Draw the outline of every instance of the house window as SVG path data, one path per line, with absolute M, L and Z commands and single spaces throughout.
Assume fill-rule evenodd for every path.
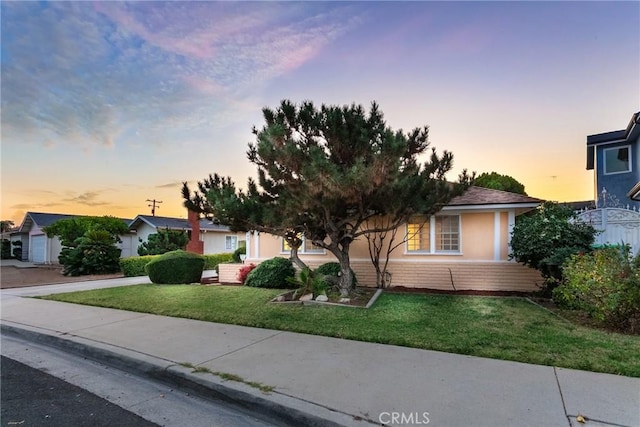
M 630 159 L 631 151 L 631 146 L 627 146 L 605 149 L 603 150 L 604 158 L 604 174 L 612 174 L 630 172 L 631 170 L 631 163 Z
M 324 249 L 313 245 L 311 241 L 302 236 L 302 244 L 298 252 L 302 254 L 320 253 L 324 253 Z M 290 252 L 291 249 L 289 245 L 283 237 L 281 251 L 284 252 Z
M 225 250 L 230 251 L 235 251 L 238 247 L 238 237 L 236 236 L 225 236 Z
M 407 224 L 407 252 L 422 253 L 460 253 L 460 215 L 439 215 L 430 217 L 426 222 L 419 219 L 414 219 Z

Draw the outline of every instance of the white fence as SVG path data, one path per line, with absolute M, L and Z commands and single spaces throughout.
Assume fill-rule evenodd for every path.
M 617 208 L 601 208 L 584 211 L 578 214 L 578 220 L 590 224 L 601 233 L 596 234 L 596 244 L 618 244 L 623 243 L 631 245 L 634 255 L 640 251 L 640 212 L 633 209 Z

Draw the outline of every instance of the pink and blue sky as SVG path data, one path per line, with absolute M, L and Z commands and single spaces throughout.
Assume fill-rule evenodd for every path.
M 230 176 L 241 185 L 256 171 L 245 155 L 253 126 L 262 126 L 261 107 L 277 105 L 281 99 L 311 100 L 318 104 L 379 104 L 390 127 L 408 129 L 429 124 L 432 146 L 454 152 L 453 179 L 463 168 L 480 173 L 494 171 L 516 177 L 531 196 L 560 201 L 583 200 L 593 198 L 593 172 L 585 170 L 586 135 L 625 128 L 632 114 L 640 109 L 640 2 L 85 2 L 1 2 L 1 217 L 19 223 L 26 211 L 133 217 L 151 212 L 146 199 L 163 200 L 156 215 L 186 217 L 180 194 L 181 181 L 194 182 L 214 172 Z

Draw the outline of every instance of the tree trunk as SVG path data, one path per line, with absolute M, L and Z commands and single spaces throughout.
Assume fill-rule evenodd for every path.
M 344 245 L 339 253 L 341 254 L 338 258 L 341 270 L 341 274 L 339 282 L 339 285 L 341 297 L 348 297 L 353 289 L 353 278 L 352 271 L 350 266 L 349 249 L 349 245 Z
M 303 270 L 309 267 L 299 258 L 298 253 L 299 247 L 291 246 L 290 255 L 290 260 L 297 266 L 302 270 Z

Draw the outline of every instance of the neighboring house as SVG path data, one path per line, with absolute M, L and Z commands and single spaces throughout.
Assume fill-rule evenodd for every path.
M 391 286 L 453 290 L 473 289 L 480 290 L 525 291 L 537 290 L 542 283 L 542 279 L 538 271 L 524 266 L 509 259 L 511 233 L 517 216 L 533 209 L 541 204 L 542 200 L 518 194 L 477 187 L 471 187 L 462 195 L 455 198 L 437 214 L 427 219 L 424 227 L 419 226 L 426 221 L 417 219 L 402 227 L 397 239 L 409 234 L 410 239 L 390 255 L 388 269 L 391 274 Z M 282 238 L 263 233 L 251 232 L 247 234 L 247 263 L 257 263 L 276 256 L 287 257 L 289 254 Z M 367 242 L 364 237 L 352 242 L 350 254 L 351 264 L 361 284 L 375 286 L 375 271 L 369 257 Z M 323 263 L 336 261 L 333 255 L 304 241 L 300 251 L 300 258 L 313 268 Z
M 230 232 L 228 226 L 217 225 L 206 219 L 199 219 L 199 240 L 203 242 L 203 254 L 210 254 L 230 252 L 235 251 L 238 247 L 239 242 L 244 239 L 246 233 L 236 233 Z M 135 231 L 137 236 L 137 244 L 131 256 L 137 256 L 137 248 L 142 242 L 146 242 L 150 234 L 157 233 L 160 229 L 183 230 L 187 232 L 191 238 L 191 226 L 186 219 L 145 215 L 138 215 L 129 225 L 130 230 Z
M 22 241 L 22 260 L 36 263 L 57 264 L 62 245 L 58 237 L 48 238 L 45 232 L 44 228 L 59 220 L 80 217 L 81 215 L 47 213 L 31 212 L 27 212 L 17 232 L 12 233 L 12 241 L 18 240 Z M 121 236 L 122 243 L 118 245 L 122 250 L 122 257 L 131 256 L 131 248 L 132 236 Z M 132 220 L 128 219 L 122 219 L 127 225 Z
M 636 112 L 632 117 L 626 129 L 591 135 L 587 136 L 587 170 L 594 170 L 595 180 L 595 200 L 598 208 L 611 207 L 623 207 L 628 205 L 640 209 L 640 148 L 640 112 Z
M 50 225 L 57 220 L 81 217 L 81 215 L 27 212 L 19 228 L 9 235 L 12 242 L 18 240 L 22 241 L 22 260 L 36 263 L 51 264 L 59 264 L 58 259 L 62 246 L 58 237 L 47 238 L 44 228 Z M 121 251 L 121 258 L 138 256 L 137 250 L 140 243 L 147 240 L 149 235 L 165 228 L 176 230 L 184 230 L 190 233 L 191 228 L 185 219 L 139 215 L 134 219 L 121 219 L 129 227 L 130 233 L 119 237 L 122 242 L 117 244 Z M 245 233 L 231 233 L 227 227 L 214 224 L 204 219 L 200 221 L 200 239 L 203 243 L 205 254 L 232 252 L 237 248 L 240 240 L 244 239 Z

